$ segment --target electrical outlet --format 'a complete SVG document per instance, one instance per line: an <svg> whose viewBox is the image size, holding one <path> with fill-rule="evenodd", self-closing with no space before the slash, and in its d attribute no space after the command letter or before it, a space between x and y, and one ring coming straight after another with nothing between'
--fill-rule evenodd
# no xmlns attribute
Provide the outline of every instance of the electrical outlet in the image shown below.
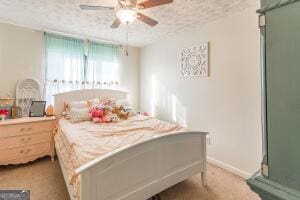
<svg viewBox="0 0 300 200"><path fill-rule="evenodd" d="M207 145L211 145L211 137L207 135L206 138L206 143Z"/></svg>

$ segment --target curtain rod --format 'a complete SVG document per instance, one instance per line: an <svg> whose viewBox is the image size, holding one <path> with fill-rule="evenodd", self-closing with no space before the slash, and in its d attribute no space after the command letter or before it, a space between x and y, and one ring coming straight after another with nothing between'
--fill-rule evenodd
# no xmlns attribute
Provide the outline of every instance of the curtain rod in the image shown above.
<svg viewBox="0 0 300 200"><path fill-rule="evenodd" d="M79 35L75 35L70 33L62 32L47 30L39 30L45 33L50 33L64 36L68 36L73 38L85 40L91 41L104 43L107 44L117 45L122 47L123 46L119 43L118 43L111 41L95 38L89 38Z"/></svg>
<svg viewBox="0 0 300 200"><path fill-rule="evenodd" d="M8 24L12 25L26 28L31 29L34 31L37 31L50 33L57 34L65 36L68 36L80 39L90 40L91 41L100 42L108 44L120 45L122 48L122 44L121 44L117 42L107 40L98 38L91 38L80 35L76 35L71 33L56 31L48 29L44 29L31 26L25 25L20 24L7 21L1 20L0 19L0 23Z"/></svg>

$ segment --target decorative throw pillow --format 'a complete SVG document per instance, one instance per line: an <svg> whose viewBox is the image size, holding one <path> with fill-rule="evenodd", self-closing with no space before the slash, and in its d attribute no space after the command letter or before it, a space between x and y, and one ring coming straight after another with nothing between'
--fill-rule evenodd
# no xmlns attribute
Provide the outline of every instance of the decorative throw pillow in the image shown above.
<svg viewBox="0 0 300 200"><path fill-rule="evenodd" d="M100 99L98 98L93 98L95 99L91 99L87 101L88 106L91 108L99 104L100 104Z"/></svg>
<svg viewBox="0 0 300 200"><path fill-rule="evenodd" d="M64 109L63 116L64 116L68 119L70 118L69 113L70 115L70 110L74 108L78 109L89 108L91 104L92 105L99 104L100 102L99 98L93 98L95 99L91 99L86 101L76 101L64 102Z"/></svg>
<svg viewBox="0 0 300 200"><path fill-rule="evenodd" d="M116 99L114 98L106 98L102 100L101 103L101 104L105 106L109 106L114 107L116 103Z"/></svg>
<svg viewBox="0 0 300 200"><path fill-rule="evenodd" d="M87 108L72 108L69 113L70 119L72 123L75 123L85 121L89 121L90 119L89 113L89 109Z"/></svg>

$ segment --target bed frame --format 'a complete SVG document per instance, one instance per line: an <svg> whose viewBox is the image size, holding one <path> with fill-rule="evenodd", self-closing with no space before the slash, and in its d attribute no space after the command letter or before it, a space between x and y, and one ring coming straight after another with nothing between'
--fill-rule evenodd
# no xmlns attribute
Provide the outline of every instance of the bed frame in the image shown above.
<svg viewBox="0 0 300 200"><path fill-rule="evenodd" d="M186 132L168 135L163 135L141 143L121 148L104 155L80 167L76 171L80 179L80 200L145 200L182 181L201 172L203 186L206 185L206 133L202 132L190 132ZM128 97L127 92L115 90L99 89L91 89L87 90L81 90L58 94L54 96L54 108L57 115L63 112L64 101L78 101L98 97L111 97L123 99ZM67 184L71 199L73 199L72 192L72 188ZM67 180L64 167L60 161L65 180ZM58 159L61 160L59 152L57 152Z"/></svg>

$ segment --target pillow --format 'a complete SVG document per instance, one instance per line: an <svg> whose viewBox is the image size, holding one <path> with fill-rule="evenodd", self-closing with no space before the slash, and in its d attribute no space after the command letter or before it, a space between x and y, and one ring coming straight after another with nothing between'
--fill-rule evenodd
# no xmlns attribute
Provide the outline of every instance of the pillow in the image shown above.
<svg viewBox="0 0 300 200"><path fill-rule="evenodd" d="M88 107L93 108L91 107L95 107L95 106L100 104L100 99L99 98L95 98L93 99L87 100Z"/></svg>
<svg viewBox="0 0 300 200"><path fill-rule="evenodd" d="M105 98L107 99L103 99L101 102L101 105L105 106L109 106L114 107L116 104L116 99L114 98Z"/></svg>
<svg viewBox="0 0 300 200"><path fill-rule="evenodd" d="M64 102L64 111L67 112L71 112L69 111L73 108L81 109L84 108L88 108L88 104L87 101L72 101L68 102Z"/></svg>
<svg viewBox="0 0 300 200"><path fill-rule="evenodd" d="M100 102L99 98L94 98L96 99L92 99L85 101L76 101L64 102L64 109L63 116L64 116L69 119L70 118L69 114L71 109L75 108L78 109L89 108L89 104L95 104Z"/></svg>
<svg viewBox="0 0 300 200"><path fill-rule="evenodd" d="M90 120L89 113L89 109L87 108L72 108L69 113L70 119L72 123L76 123L84 121L88 121Z"/></svg>

